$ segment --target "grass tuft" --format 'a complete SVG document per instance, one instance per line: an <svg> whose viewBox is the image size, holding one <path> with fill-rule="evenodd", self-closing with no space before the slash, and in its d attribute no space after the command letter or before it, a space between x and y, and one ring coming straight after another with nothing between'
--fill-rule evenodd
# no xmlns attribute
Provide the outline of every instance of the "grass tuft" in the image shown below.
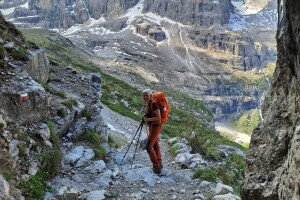
<svg viewBox="0 0 300 200"><path fill-rule="evenodd" d="M78 140L86 142L93 150L95 154L95 157L99 159L105 159L107 155L105 150L102 145L100 137L100 135L96 132L92 130L86 130L82 135L78 137Z"/></svg>

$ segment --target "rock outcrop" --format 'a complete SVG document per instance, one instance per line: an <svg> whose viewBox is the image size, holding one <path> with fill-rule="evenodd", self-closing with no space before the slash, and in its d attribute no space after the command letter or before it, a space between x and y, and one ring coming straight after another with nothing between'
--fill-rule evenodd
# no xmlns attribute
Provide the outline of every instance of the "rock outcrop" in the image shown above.
<svg viewBox="0 0 300 200"><path fill-rule="evenodd" d="M25 27L29 24L45 28L67 28L73 25L77 24L81 24L92 18L98 19L103 16L110 19L115 19L127 12L127 10L137 4L138 0L125 0L127 1L119 0L87 0L83 1L75 0L54 1L48 0L30 0L28 5L20 6L20 2L14 1L14 6L8 2L4 1L2 4L2 8L11 8L12 6L16 7L9 17L20 23L17 27Z"/></svg>
<svg viewBox="0 0 300 200"><path fill-rule="evenodd" d="M300 17L299 11L300 7L300 2L295 0L279 0L279 25L277 34L278 50L278 61L274 76L271 90L263 106L263 113L264 121L255 129L251 139L250 148L247 158L247 162L246 177L242 187L242 199L247 200L277 200L281 199L290 200L296 200L300 199L299 191L300 183L300 173L299 166L300 156L299 134L300 132L299 119L300 69L300 34L299 29L300 25L299 21Z"/></svg>
<svg viewBox="0 0 300 200"><path fill-rule="evenodd" d="M44 88L34 80L39 80L42 82L46 82L48 78L49 68L49 62L43 50L35 49L36 48L33 44L31 45L26 44L22 35L19 31L15 29L13 25L5 21L2 15L0 16L1 30L1 34L0 36L2 41L0 45L1 49L1 54L2 58L0 71L1 75L0 80L1 85L0 92L0 99L1 103L0 108L3 116L7 122L12 122L16 124L29 124L38 122L42 120L45 120L48 115L48 102L46 93Z"/></svg>
<svg viewBox="0 0 300 200"><path fill-rule="evenodd" d="M156 13L161 16L164 16L177 21L181 22L185 24L196 24L201 26L223 25L229 23L230 13L233 9L230 0L215 0L217 1L207 0L185 1L177 0L173 1L163 0L145 0L143 12L151 12Z"/></svg>
<svg viewBox="0 0 300 200"><path fill-rule="evenodd" d="M137 22L135 26L136 26L136 32L142 35L147 36L153 40L158 41L158 42L162 41L166 39L166 35L164 31L157 25L150 22L146 20L141 20Z"/></svg>
<svg viewBox="0 0 300 200"><path fill-rule="evenodd" d="M209 51L211 51L224 54L218 59L220 63L228 64L228 65L233 67L244 71L249 70L253 68L259 68L263 67L271 60L275 61L276 57L274 52L270 50L264 45L258 42L255 42L252 37L242 35L237 32L211 33L202 33L207 31L200 30L202 31L193 31L189 37L194 40L199 47Z"/></svg>

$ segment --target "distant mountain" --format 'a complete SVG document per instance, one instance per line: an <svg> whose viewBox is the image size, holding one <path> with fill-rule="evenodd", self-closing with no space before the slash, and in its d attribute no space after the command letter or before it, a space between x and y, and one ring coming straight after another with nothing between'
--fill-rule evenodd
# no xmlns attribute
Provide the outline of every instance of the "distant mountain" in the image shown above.
<svg viewBox="0 0 300 200"><path fill-rule="evenodd" d="M275 0L258 2L230 0L196 0L192 1L146 0L77 0L59 1L45 0L13 1L13 5L8 1L4 0L0 3L2 13L20 28L39 27L55 30L67 37L75 44L92 50L97 56L94 62L103 62L103 70L112 74L132 84L142 86L146 83L160 83L186 92L207 102L219 120L224 119L247 110L259 107L260 97L268 86L266 76L262 69L270 62L275 62L275 50L276 4ZM258 79L261 83L257 84Z"/></svg>

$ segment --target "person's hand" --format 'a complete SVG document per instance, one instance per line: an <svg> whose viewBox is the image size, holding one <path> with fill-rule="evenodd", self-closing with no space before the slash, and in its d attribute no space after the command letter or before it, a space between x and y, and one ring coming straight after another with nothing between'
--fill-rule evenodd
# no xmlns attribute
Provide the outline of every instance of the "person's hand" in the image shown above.
<svg viewBox="0 0 300 200"><path fill-rule="evenodd" d="M144 122L148 122L148 118L145 116L144 115L143 120Z"/></svg>

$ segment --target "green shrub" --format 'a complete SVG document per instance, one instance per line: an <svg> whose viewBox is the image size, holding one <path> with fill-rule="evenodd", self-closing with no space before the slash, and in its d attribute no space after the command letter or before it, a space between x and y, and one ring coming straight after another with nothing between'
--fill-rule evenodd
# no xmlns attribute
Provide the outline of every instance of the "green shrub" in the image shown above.
<svg viewBox="0 0 300 200"><path fill-rule="evenodd" d="M120 147L114 140L112 136L110 135L108 135L108 143L111 148L116 148L116 149Z"/></svg>
<svg viewBox="0 0 300 200"><path fill-rule="evenodd" d="M68 98L67 97L66 93L62 90L57 90L48 85L46 86L45 87L46 91L47 91L52 94L60 97L64 99Z"/></svg>
<svg viewBox="0 0 300 200"><path fill-rule="evenodd" d="M215 182L218 177L224 184L229 185L234 188L234 193L239 194L240 190L240 186L242 182L244 179L245 159L241 157L234 153L232 153L230 157L229 157L221 164L218 167L214 168L200 168L196 169L193 175L193 178L198 178L206 180L211 182Z"/></svg>
<svg viewBox="0 0 300 200"><path fill-rule="evenodd" d="M168 152L173 156L176 156L176 152L179 148L178 144L174 144L174 145L169 146Z"/></svg>
<svg viewBox="0 0 300 200"><path fill-rule="evenodd" d="M50 141L52 142L53 146L52 150L49 151L41 154L39 156L42 162L41 163L41 171L43 172L45 180L53 177L59 173L60 165L62 158L62 153L60 147L60 139L58 135L55 131L54 121L50 119L47 122L47 124L50 130L50 134L51 136Z"/></svg>
<svg viewBox="0 0 300 200"><path fill-rule="evenodd" d="M15 130L15 132L18 136L18 140L24 141L25 143L29 143L30 142L30 138L27 133L26 133L19 128L15 128L14 132Z"/></svg>
<svg viewBox="0 0 300 200"><path fill-rule="evenodd" d="M2 47L4 46L0 44L0 59L3 59L5 56L6 51L4 47Z"/></svg>
<svg viewBox="0 0 300 200"><path fill-rule="evenodd" d="M80 114L83 118L84 117L89 121L93 120L92 119L92 112L90 110L84 109L83 109Z"/></svg>
<svg viewBox="0 0 300 200"><path fill-rule="evenodd" d="M194 179L201 179L211 182L216 182L218 175L215 169L209 168L197 168L194 173L193 176Z"/></svg>
<svg viewBox="0 0 300 200"><path fill-rule="evenodd" d="M56 90L56 95L60 96L61 98L66 99L67 98L66 93L62 90L58 90L57 92Z"/></svg>
<svg viewBox="0 0 300 200"><path fill-rule="evenodd" d="M57 111L58 116L63 117L61 118L65 118L67 114L64 108L59 108Z"/></svg>
<svg viewBox="0 0 300 200"><path fill-rule="evenodd" d="M22 180L21 181L19 185L20 190L21 188L22 194L27 198L25 199L33 200L37 200L42 199L43 195L44 197L45 192L50 191L50 187L47 185L46 181L43 180L43 174L39 171L36 175L32 176L30 176L28 181Z"/></svg>
<svg viewBox="0 0 300 200"><path fill-rule="evenodd" d="M8 182L10 182L14 177L13 173L9 170L7 170L7 171L3 173L3 175L4 179Z"/></svg>
<svg viewBox="0 0 300 200"><path fill-rule="evenodd" d="M25 145L23 142L19 142L18 144L19 154L20 157L25 157L26 155L26 151L27 147L25 142Z"/></svg>
<svg viewBox="0 0 300 200"><path fill-rule="evenodd" d="M6 67L8 65L2 60L0 60L0 68L2 69Z"/></svg>
<svg viewBox="0 0 300 200"><path fill-rule="evenodd" d="M27 54L27 50L23 48L19 47L20 48L10 50L9 52L12 57L17 60L26 61L30 60L29 59Z"/></svg>
<svg viewBox="0 0 300 200"><path fill-rule="evenodd" d="M63 104L70 109L74 108L73 107L73 106L77 106L78 104L78 102L74 99L69 99L65 101L64 100Z"/></svg>
<svg viewBox="0 0 300 200"><path fill-rule="evenodd" d="M77 138L78 140L85 141L93 150L95 154L95 157L101 159L105 159L107 154L101 143L100 135L96 132L92 130L86 130L82 135Z"/></svg>

